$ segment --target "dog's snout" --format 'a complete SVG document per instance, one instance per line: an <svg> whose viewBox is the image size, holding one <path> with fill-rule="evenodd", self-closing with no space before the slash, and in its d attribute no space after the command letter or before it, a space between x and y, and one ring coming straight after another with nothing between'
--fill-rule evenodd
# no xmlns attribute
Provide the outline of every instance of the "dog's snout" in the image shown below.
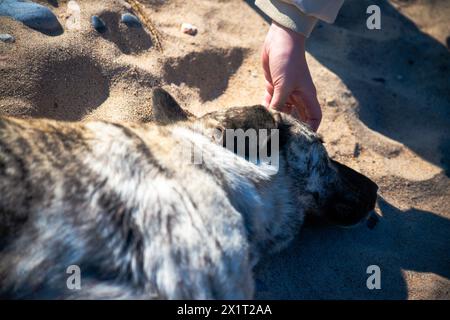
<svg viewBox="0 0 450 320"><path fill-rule="evenodd" d="M377 197L378 185L362 174L344 165L332 160L332 163L338 171L339 185L339 189L336 194L331 205L328 206L328 212L326 213L329 219L339 225L348 226L358 223L363 219L365 219L368 215L375 207Z"/></svg>

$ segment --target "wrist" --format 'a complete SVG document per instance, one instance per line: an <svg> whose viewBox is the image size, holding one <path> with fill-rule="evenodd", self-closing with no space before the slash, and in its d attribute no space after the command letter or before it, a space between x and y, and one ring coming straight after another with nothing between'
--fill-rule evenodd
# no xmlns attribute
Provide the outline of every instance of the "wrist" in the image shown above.
<svg viewBox="0 0 450 320"><path fill-rule="evenodd" d="M301 33L295 31L282 25L275 21L272 21L271 28L275 29L279 32L285 33L288 37L292 39L295 43L304 47L306 42L306 36Z"/></svg>

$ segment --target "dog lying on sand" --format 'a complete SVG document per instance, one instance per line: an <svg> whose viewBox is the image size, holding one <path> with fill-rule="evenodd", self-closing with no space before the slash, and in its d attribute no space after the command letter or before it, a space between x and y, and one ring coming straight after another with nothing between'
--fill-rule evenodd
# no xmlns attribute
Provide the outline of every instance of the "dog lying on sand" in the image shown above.
<svg viewBox="0 0 450 320"><path fill-rule="evenodd" d="M351 225L363 220L375 206L377 186L367 178L329 159L320 138L305 125L290 116L270 111L261 106L231 108L196 118L183 110L163 89L155 89L153 95L153 122L140 124L115 123L102 121L73 123L34 119L0 118L0 296L4 298L93 299L251 299L254 293L252 269L262 254L282 250L299 231L306 216L321 217L340 225ZM278 168L274 171L271 166L252 162L223 146L226 129L275 129L279 136ZM81 289L72 291L67 285L67 268L74 265L81 269ZM200 164L191 163L179 152L193 147L203 156ZM259 148L268 148L264 144L276 143L269 138L265 140L258 140Z"/></svg>

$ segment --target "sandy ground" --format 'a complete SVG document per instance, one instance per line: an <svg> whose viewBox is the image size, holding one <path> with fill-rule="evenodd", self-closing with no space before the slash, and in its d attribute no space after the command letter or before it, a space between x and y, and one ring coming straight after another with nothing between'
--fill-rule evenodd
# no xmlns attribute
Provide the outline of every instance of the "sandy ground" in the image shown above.
<svg viewBox="0 0 450 320"><path fill-rule="evenodd" d="M348 229L320 226L306 226L288 249L261 262L256 269L258 298L287 299L450 299L450 55L447 47L450 34L450 6L447 0L412 0L378 1L382 14L382 29L371 31L365 27L366 9L373 1L347 0L334 25L319 24L308 42L308 59L324 111L324 120L320 129L330 155L372 178L380 185L379 209L382 219L372 231L365 226ZM48 117L65 120L105 119L138 121L151 119L150 93L153 86L161 85L174 95L184 107L199 115L209 111L239 105L259 104L262 96L263 78L259 58L260 47L268 27L267 19L253 7L251 1L224 1L140 0L146 7L145 12L159 32L163 51L157 51L154 37L142 29L128 29L118 21L127 6L121 1L95 1L79 0L81 15L79 30L67 28L67 1L39 1L53 9L65 31L57 37L44 35L8 18L0 17L0 32L13 34L17 41L12 44L0 43L0 113L26 117ZM381 290L368 290L366 269L370 264L381 267ZM90 26L90 16L96 13L107 22L108 31L101 35ZM198 34L194 37L179 32L182 21L198 25Z"/></svg>

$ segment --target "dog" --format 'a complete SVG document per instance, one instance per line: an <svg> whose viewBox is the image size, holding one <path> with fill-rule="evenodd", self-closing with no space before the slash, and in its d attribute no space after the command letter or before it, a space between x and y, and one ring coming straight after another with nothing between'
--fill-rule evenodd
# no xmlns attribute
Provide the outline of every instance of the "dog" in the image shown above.
<svg viewBox="0 0 450 320"><path fill-rule="evenodd" d="M339 225L352 225L364 220L375 205L378 187L366 177L330 159L319 136L310 130L308 126L286 114L270 111L262 106L236 107L195 117L187 112L163 89L157 88L153 92L153 121L148 123L120 123L97 121L73 123L39 119L0 118L0 296L9 299L251 299L254 294L253 268L262 255L284 249L299 232L306 216L321 217ZM228 130L262 130L278 133L256 141L260 150L277 146L278 167L259 161L249 161L248 157L226 147ZM80 269L80 287L73 289L68 284L68 267ZM188 162L197 155L202 157L199 163Z"/></svg>

